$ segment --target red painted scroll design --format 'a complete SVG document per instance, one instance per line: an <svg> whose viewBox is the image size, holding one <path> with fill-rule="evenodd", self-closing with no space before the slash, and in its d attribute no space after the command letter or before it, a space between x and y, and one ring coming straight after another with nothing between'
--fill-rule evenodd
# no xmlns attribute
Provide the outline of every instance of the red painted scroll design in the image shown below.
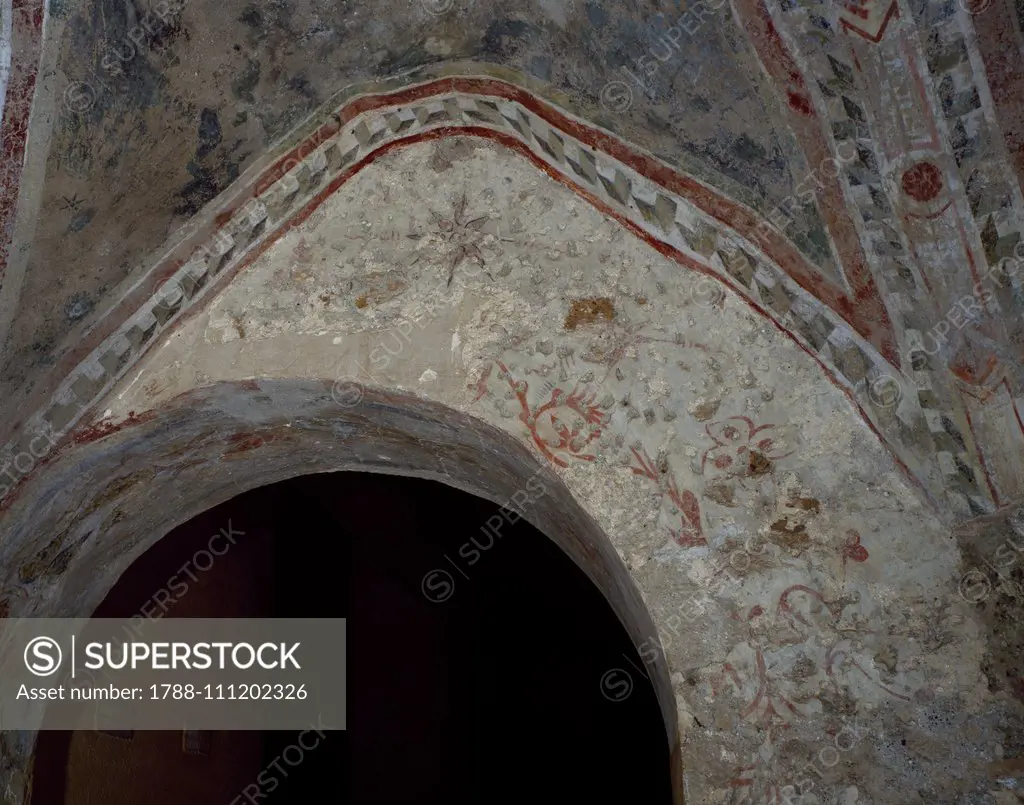
<svg viewBox="0 0 1024 805"><path fill-rule="evenodd" d="M710 460L710 469L731 477L744 477L759 473L757 456L770 460L780 459L791 455L793 451L784 452L772 436L764 432L776 429L774 423L757 426L747 416L734 416L724 420L706 425L706 433L716 444L704 452L701 461L701 471L706 472Z"/></svg>
<svg viewBox="0 0 1024 805"><path fill-rule="evenodd" d="M570 459L593 461L597 457L588 451L592 442L598 439L609 420L609 416L595 403L596 393L577 386L568 394L559 387L552 390L550 398L542 404L532 407L528 400L528 383L524 380L516 380L504 364L498 360L499 378L508 383L521 407L520 420L526 425L536 446L548 460L560 467L567 467Z"/></svg>
<svg viewBox="0 0 1024 805"><path fill-rule="evenodd" d="M634 447L631 451L639 466L631 466L633 473L647 478L655 483L667 496L679 513L681 524L680 529L669 529L673 539L680 547L686 548L703 546L708 544L703 532L700 507L697 497L689 490L679 490L674 474L668 469L660 473L647 453Z"/></svg>

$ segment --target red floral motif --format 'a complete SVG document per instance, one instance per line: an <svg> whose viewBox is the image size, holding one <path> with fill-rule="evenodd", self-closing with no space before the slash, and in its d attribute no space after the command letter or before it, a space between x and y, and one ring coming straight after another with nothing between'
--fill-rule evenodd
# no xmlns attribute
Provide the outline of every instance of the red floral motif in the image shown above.
<svg viewBox="0 0 1024 805"><path fill-rule="evenodd" d="M723 666L722 673L712 679L712 694L717 696L721 685L727 677L731 680L737 692L742 692L745 688L749 690L748 682L756 686L753 697L740 714L741 719L749 720L765 731L770 743L776 731L790 728L790 715L803 716L796 706L780 689L780 682L769 674L763 650L760 646L752 646L755 676L754 680L743 680L737 668L727 661Z"/></svg>
<svg viewBox="0 0 1024 805"><path fill-rule="evenodd" d="M848 630L838 629L845 608L854 601L847 597L829 601L819 590L800 584L794 584L785 589L778 598L774 623L762 624L759 629L787 626L798 643L808 644L808 640L815 634L826 649L823 665L828 679L838 685L840 681L835 672L856 671L881 690L897 699L909 701L909 697L882 684L857 660L852 651L853 641L846 637ZM774 677L766 663L762 647L755 638L743 643L748 660L747 679L734 662L724 662L721 673L711 679L713 696L719 695L721 684L727 679L731 680L735 689L748 702L739 715L766 730L770 742L775 731L790 728L790 717L804 715L782 690L786 677ZM744 614L732 612L732 619L749 625L753 629L761 618L769 616L759 604Z"/></svg>
<svg viewBox="0 0 1024 805"><path fill-rule="evenodd" d="M701 471L704 472L709 459L715 470L730 476L746 476L759 473L758 469L751 465L751 452L755 451L766 459L775 460L791 455L792 451L783 453L773 439L763 432L775 429L775 424L768 424L757 427L752 420L744 416L735 416L722 421L711 423L706 426L707 435L715 442L714 446L704 452L701 462Z"/></svg>
<svg viewBox="0 0 1024 805"><path fill-rule="evenodd" d="M670 533L677 544L684 548L704 546L708 544L703 534L699 502L696 496L688 490L679 491L674 475L670 472L659 473L648 455L639 451L635 448L630 448L640 467L631 467L632 471L651 480L666 493L680 514L681 526L679 530L670 529Z"/></svg>
<svg viewBox="0 0 1024 805"><path fill-rule="evenodd" d="M575 388L568 395L561 388L554 388L548 401L532 409L528 401L528 382L515 380L505 365L499 361L499 378L507 381L515 394L522 409L519 418L528 428L536 445L548 460L561 467L568 467L568 462L555 452L567 454L569 458L592 462L597 456L585 452L590 444L599 437L611 417L594 404L596 394Z"/></svg>
<svg viewBox="0 0 1024 805"><path fill-rule="evenodd" d="M487 366L481 373L476 383L467 385L468 390L476 392L473 402L474 404L484 397L490 394L488 386L488 381L493 370L493 363Z"/></svg>
<svg viewBox="0 0 1024 805"><path fill-rule="evenodd" d="M798 592L805 594L814 606L815 602L829 612L830 619L822 625L835 629L841 619L843 610L850 601L842 599L830 602L818 591L803 585L792 585L781 594L777 611L792 621L797 621L809 627L814 626L789 599L791 595ZM825 668L827 677L838 685L835 675L836 669L854 669L875 686L897 699L911 701L910 697L895 691L883 684L865 669L854 656L852 651L853 641L844 637L837 630L836 635L840 638L829 647L825 659ZM859 543L859 536L854 532L850 532L856 536Z"/></svg>
<svg viewBox="0 0 1024 805"><path fill-rule="evenodd" d="M941 170L933 162L919 162L904 172L901 178L902 189L905 194L916 201L923 203L932 200L942 191L944 183Z"/></svg>
<svg viewBox="0 0 1024 805"><path fill-rule="evenodd" d="M861 537L857 531L853 530L848 530L847 537L842 552L843 561L849 560L860 563L867 561L869 557L868 550L861 545Z"/></svg>
<svg viewBox="0 0 1024 805"><path fill-rule="evenodd" d="M807 716L802 707L805 700L793 697L786 689L794 679L782 672L778 656L771 666L766 659L765 633L775 635L769 646L789 645L801 647L799 655L824 650L824 657L817 662L830 683L840 687L848 687L850 675L857 675L895 699L909 703L912 698L884 684L856 656L857 641L848 637L848 633L880 634L862 626L842 627L844 609L857 600L853 595L829 601L821 591L802 584L793 584L779 595L774 617L757 604L747 612L735 611L729 615L735 621L749 625L751 635L734 650L719 672L710 678L712 696L723 694L727 682L744 704L739 713L740 718L759 727L764 732L765 742L750 764L735 768L727 786L743 789L744 801L750 801L752 795L760 793L764 803L782 802L778 781L786 777L777 772L775 746L779 732L790 728L794 717ZM859 535L851 530L847 544L848 551L866 559L868 554L859 543ZM792 637L781 637L787 629L792 631Z"/></svg>
<svg viewBox="0 0 1024 805"><path fill-rule="evenodd" d="M764 609L759 605L754 605L745 616L733 611L729 613L729 617L732 619L742 623L748 623L755 618L764 614Z"/></svg>

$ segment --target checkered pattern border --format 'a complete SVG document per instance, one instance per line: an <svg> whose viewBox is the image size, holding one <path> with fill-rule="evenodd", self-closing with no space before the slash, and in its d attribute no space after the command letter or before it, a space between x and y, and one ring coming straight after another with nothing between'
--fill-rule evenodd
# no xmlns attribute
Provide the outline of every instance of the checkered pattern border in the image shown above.
<svg viewBox="0 0 1024 805"><path fill-rule="evenodd" d="M47 408L29 420L18 443L9 444L3 452L12 455L23 451L40 430L52 431L58 437L69 432L79 421L185 312L208 301L212 278L234 272L329 185L389 144L440 129L452 135L469 126L511 136L568 183L580 187L652 240L670 246L687 260L700 264L772 317L832 374L910 472L936 501L949 491L950 468L965 478L974 472L954 434L938 445L920 437L933 425L914 404L907 380L829 308L801 288L757 247L683 198L658 185L617 160L556 129L517 102L491 96L452 92L405 104L374 109L354 117L281 178L271 184L208 239L146 305L111 335L67 378ZM879 396L879 383L891 389Z"/></svg>

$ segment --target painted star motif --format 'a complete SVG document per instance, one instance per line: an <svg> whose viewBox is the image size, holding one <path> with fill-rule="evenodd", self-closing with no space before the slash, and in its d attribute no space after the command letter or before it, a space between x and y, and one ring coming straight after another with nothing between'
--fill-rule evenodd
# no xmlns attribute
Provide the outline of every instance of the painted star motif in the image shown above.
<svg viewBox="0 0 1024 805"><path fill-rule="evenodd" d="M78 199L76 192L72 197L62 196L60 203L60 209L68 211L79 211L80 207L84 203L84 199Z"/></svg>
<svg viewBox="0 0 1024 805"><path fill-rule="evenodd" d="M485 225L490 219L485 215L469 219L466 214L467 200L464 192L455 204L450 215L443 215L430 210L433 228L427 232L410 234L409 238L418 240L427 238L437 243L446 251L447 287L451 285L456 268L465 261L472 262L482 269L485 264L485 257L479 246L488 233L483 231Z"/></svg>

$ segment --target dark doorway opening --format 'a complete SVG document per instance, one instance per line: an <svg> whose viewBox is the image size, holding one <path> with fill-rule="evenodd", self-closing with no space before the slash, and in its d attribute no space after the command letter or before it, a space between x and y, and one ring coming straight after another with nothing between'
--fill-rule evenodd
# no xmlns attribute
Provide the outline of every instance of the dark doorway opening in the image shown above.
<svg viewBox="0 0 1024 805"><path fill-rule="evenodd" d="M671 803L669 743L647 670L605 599L568 557L524 520L503 524L498 537L482 528L499 506L435 482L381 475L336 473L301 477L243 494L172 531L131 566L95 613L95 617L126 617L154 610L155 591L175 589L171 597L159 595L168 617L347 617L348 730L329 733L293 767L280 758L298 733L137 733L130 735L41 732L34 767L32 805L282 805L286 803L409 803L632 802ZM189 563L225 528L237 541L204 572Z"/></svg>

